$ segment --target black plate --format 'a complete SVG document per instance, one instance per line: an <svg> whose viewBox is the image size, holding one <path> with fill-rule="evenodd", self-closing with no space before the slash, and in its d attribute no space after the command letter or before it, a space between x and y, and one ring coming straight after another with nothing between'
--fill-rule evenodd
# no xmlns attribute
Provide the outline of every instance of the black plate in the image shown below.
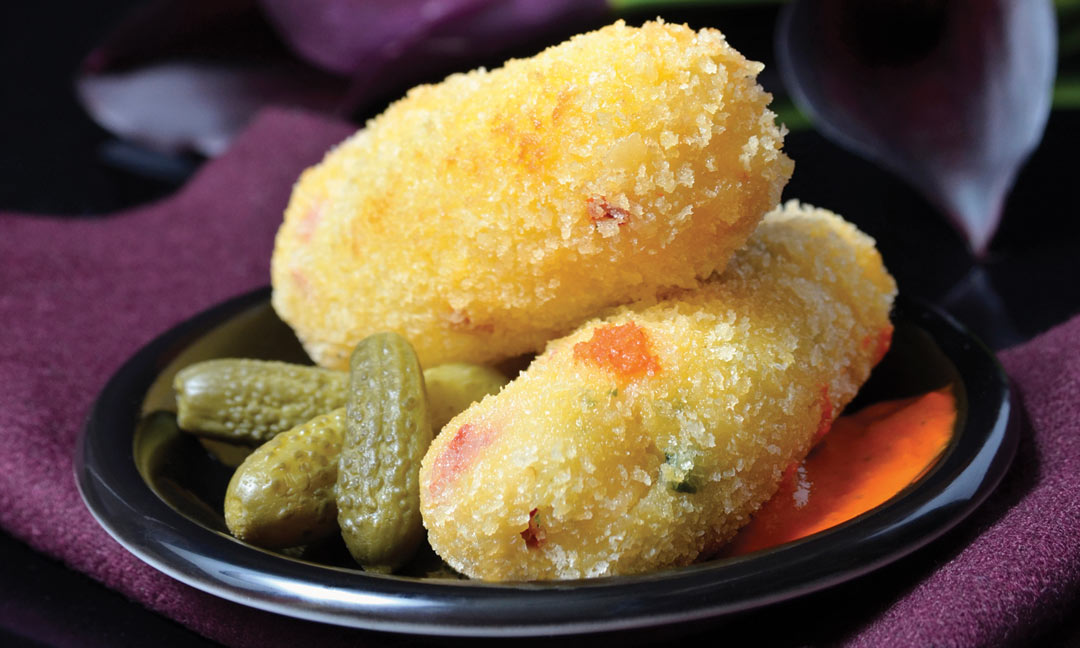
<svg viewBox="0 0 1080 648"><path fill-rule="evenodd" d="M266 552L237 541L224 532L220 503L230 470L195 440L156 423L150 412L173 407L172 375L191 362L221 356L294 359L305 357L289 331L268 306L269 289L262 289L219 305L171 329L138 352L113 377L98 398L77 447L75 469L80 490L90 511L111 535L142 560L185 583L230 600L295 617L346 626L422 634L508 636L585 633L658 625L732 614L816 591L858 576L896 560L933 540L967 516L996 487L1014 456L1018 433L1010 424L1008 380L991 352L946 316L924 305L900 298L893 317L896 328L892 348L852 406L917 394L952 383L960 407L954 437L942 460L926 475L892 500L855 519L807 538L744 556L638 576L552 583L490 584L440 578L374 575Z"/></svg>

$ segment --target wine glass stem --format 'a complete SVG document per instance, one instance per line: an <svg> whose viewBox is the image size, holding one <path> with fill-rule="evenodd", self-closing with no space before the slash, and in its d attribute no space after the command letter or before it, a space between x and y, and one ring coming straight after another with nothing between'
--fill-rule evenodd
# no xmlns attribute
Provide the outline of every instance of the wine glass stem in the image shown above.
<svg viewBox="0 0 1080 648"><path fill-rule="evenodd" d="M1020 333L1008 311L1004 301L994 288L985 264L976 262L965 276L950 289L940 302L942 307L966 326L986 344L997 351L1024 342L1025 336Z"/></svg>

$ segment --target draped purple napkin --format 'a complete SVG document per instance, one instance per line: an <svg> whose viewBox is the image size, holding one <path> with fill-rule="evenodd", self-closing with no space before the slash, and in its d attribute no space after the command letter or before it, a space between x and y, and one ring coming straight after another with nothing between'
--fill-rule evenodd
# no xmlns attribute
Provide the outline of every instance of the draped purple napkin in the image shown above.
<svg viewBox="0 0 1080 648"><path fill-rule="evenodd" d="M205 594L165 576L127 553L96 524L80 501L71 469L75 439L96 395L113 372L142 345L170 326L217 302L266 283L273 238L295 177L354 127L300 112L268 111L239 136L224 156L206 164L184 189L165 201L94 220L55 219L41 216L0 214L0 476L0 526L14 537L208 637L233 646L398 645L413 641L397 635L337 628L266 613ZM797 603L805 619L848 614L844 627L818 629L814 636L859 646L908 645L989 645L1026 640L1052 631L1080 601L1080 334L1080 316L1001 356L1026 412L1019 456L1001 488L966 523L892 569L905 578L868 578L828 595L829 611L813 597ZM714 641L718 632L708 630L701 638ZM852 602L848 612L834 607Z"/></svg>

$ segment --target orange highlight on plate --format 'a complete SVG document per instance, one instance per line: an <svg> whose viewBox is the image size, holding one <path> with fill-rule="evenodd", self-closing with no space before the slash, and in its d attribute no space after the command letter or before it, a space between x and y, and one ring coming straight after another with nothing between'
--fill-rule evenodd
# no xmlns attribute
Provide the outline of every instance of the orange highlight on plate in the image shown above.
<svg viewBox="0 0 1080 648"><path fill-rule="evenodd" d="M925 474L935 464L949 444L957 416L955 399L950 386L921 396L875 404L856 413L837 418L830 431L796 471L789 471L776 494L720 553L725 557L741 555L801 538L845 522L884 503Z"/></svg>

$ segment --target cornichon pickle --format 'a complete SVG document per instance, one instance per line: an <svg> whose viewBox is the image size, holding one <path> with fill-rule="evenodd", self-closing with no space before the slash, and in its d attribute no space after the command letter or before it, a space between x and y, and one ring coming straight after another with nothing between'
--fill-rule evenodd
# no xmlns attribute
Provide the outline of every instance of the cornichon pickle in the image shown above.
<svg viewBox="0 0 1080 648"><path fill-rule="evenodd" d="M224 507L226 525L233 535L252 544L268 548L284 548L308 543L329 536L337 530L337 510L335 494L339 457L345 430L345 408L338 408L279 435L254 451L235 472L227 488Z"/></svg>
<svg viewBox="0 0 1080 648"><path fill-rule="evenodd" d="M430 368L424 371L424 376L431 414L433 431L436 435L452 418L472 404L487 395L497 393L509 380L497 370L485 366L466 363L448 363Z"/></svg>
<svg viewBox="0 0 1080 648"><path fill-rule="evenodd" d="M178 422L181 428L203 435L239 443L259 444L316 416L346 405L347 375L342 372L280 362L239 359L221 359L197 363L179 371L174 380L174 387L177 394Z"/></svg>
<svg viewBox="0 0 1080 648"><path fill-rule="evenodd" d="M268 548L285 548L316 541L337 531L337 509L333 490L344 433L345 414L343 408L281 433L252 453L236 471L226 494L225 508L226 524L234 535L251 543ZM423 372L429 396L429 410L438 410L446 422L473 402L490 393L495 393L506 381L506 377L493 369L465 363L453 363L432 368ZM217 367L203 367L202 372L229 370L230 363L218 363ZM277 371L273 363L262 363L272 372Z"/></svg>
<svg viewBox="0 0 1080 648"><path fill-rule="evenodd" d="M196 363L180 371L174 380L180 427L187 431L236 443L259 444L318 415L346 405L347 373L273 361L223 359ZM450 363L430 368L423 372L432 413L433 429L436 433L454 416L486 395L495 393L509 381L503 374L489 367L465 363Z"/></svg>
<svg viewBox="0 0 1080 648"><path fill-rule="evenodd" d="M354 559L367 570L388 572L407 562L425 536L419 506L419 470L421 461L432 439L431 421L423 377L415 352L405 339L394 333L381 333L362 339L351 355L344 442L341 452L337 485L338 520L344 540Z"/></svg>

